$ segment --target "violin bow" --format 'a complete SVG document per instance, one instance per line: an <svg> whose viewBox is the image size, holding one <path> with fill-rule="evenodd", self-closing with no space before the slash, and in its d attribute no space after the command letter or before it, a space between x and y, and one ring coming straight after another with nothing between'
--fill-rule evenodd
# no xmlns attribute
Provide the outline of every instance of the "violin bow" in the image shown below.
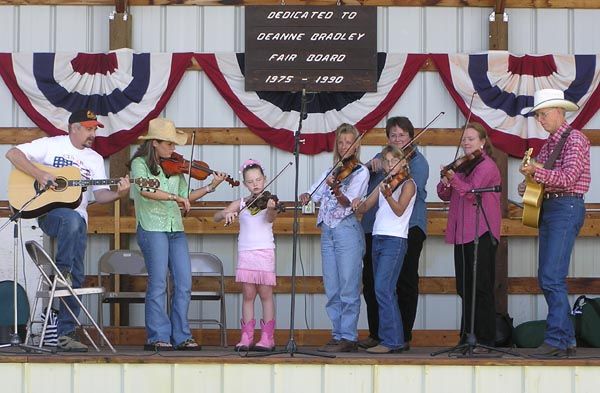
<svg viewBox="0 0 600 393"><path fill-rule="evenodd" d="M422 130L401 148L402 151L414 143L414 141L421 137L430 127L440 116L445 115L445 111L442 111L432 119Z"/></svg>
<svg viewBox="0 0 600 393"><path fill-rule="evenodd" d="M187 192L188 198L189 199L190 192L191 190L191 178L192 180L191 174L193 162L194 151L195 143L196 132L195 129L192 133L192 142L191 151L188 170L188 188ZM186 217L187 213L188 212L183 212L183 217Z"/></svg>
<svg viewBox="0 0 600 393"><path fill-rule="evenodd" d="M294 164L290 161L279 171L273 179L266 184L258 195L254 197L253 198L251 202L247 204L242 208L238 211L238 216L244 210L250 207L264 194L267 189L289 166L293 165ZM228 227L228 224L223 225Z"/></svg>
<svg viewBox="0 0 600 393"><path fill-rule="evenodd" d="M344 159L348 157L347 152L351 150L355 145L358 142L363 138L366 133L367 132L361 133L359 131L359 135L346 151L338 160L327 173L324 178L320 181L314 190L309 194L309 198L313 198L312 197L316 191L320 188L323 183L327 178L339 165Z"/></svg>
<svg viewBox="0 0 600 393"><path fill-rule="evenodd" d="M446 112L442 111L432 119L421 131L418 135L414 137L401 148L402 151L413 143L417 139L426 131L430 128L433 123L441 116ZM384 177L370 193L362 198L360 204L355 208L357 209L370 197L378 190L381 185L386 179L390 177L389 174ZM393 171L394 168L400 164L403 160L400 160L390 168L389 172ZM408 162L406 164L408 167Z"/></svg>
<svg viewBox="0 0 600 393"><path fill-rule="evenodd" d="M460 147L462 140L463 137L470 120L472 112L472 108L474 97L477 93L477 91L474 91L471 97L470 103L469 106L469 110L467 118L459 140L453 161L457 159Z"/></svg>

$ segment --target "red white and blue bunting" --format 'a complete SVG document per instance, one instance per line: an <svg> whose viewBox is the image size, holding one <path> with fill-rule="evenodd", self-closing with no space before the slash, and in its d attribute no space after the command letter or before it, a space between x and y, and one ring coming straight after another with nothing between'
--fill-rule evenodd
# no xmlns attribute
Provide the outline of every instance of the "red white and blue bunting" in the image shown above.
<svg viewBox="0 0 600 393"><path fill-rule="evenodd" d="M64 53L0 53L0 74L17 102L32 121L49 135L58 135L67 133L67 120L71 112L78 109L87 108L94 110L105 127L98 129L94 147L102 156L107 156L129 145L141 134L146 131L148 122L159 115L168 101L190 63L192 53L135 53L128 48L104 54Z"/></svg>
<svg viewBox="0 0 600 393"><path fill-rule="evenodd" d="M373 128L388 113L404 92L427 58L425 55L378 53L378 71L377 92L369 93L318 93L308 94L307 115L302 124L302 137L305 141L300 148L303 154L315 154L333 149L335 129L342 123L354 124L359 130L365 132ZM293 151L294 143L294 134L298 127L300 114L301 92L256 92L244 90L244 54L224 53L222 54L194 54L196 59L219 92L246 126L270 144L284 150Z"/></svg>
<svg viewBox="0 0 600 393"><path fill-rule="evenodd" d="M68 116L73 110L88 107L96 112L105 128L98 130L95 148L100 154L107 156L129 145L146 130L150 119L159 116L194 56L213 84L243 123L269 144L288 151L292 151L294 135L299 123L301 92L248 92L244 90L244 54L137 53L127 49L102 54L64 53L0 53L0 74L17 102L34 123L49 135L66 134ZM570 55L516 56L506 52L491 52L480 54L378 54L378 72L377 93L308 93L307 118L303 120L301 153L312 154L332 150L336 126L344 122L354 124L363 132L369 131L383 119L402 95L426 60L433 60L447 89L465 117L469 114L469 104L473 96L472 120L481 122L487 129L497 147L514 156L521 156L528 146L539 147L547 135L532 116L520 116L520 109L532 105L534 91L543 88L563 89L566 97L581 106L579 111L568 114L568 120L577 128L582 128L600 109L600 59L598 55Z"/></svg>
<svg viewBox="0 0 600 393"><path fill-rule="evenodd" d="M528 147L539 148L548 135L531 114L524 116L520 114L522 108L533 106L533 95L536 90L547 88L563 90L566 98L578 104L580 108L578 112L567 112L567 120L576 128L582 128L600 108L600 57L596 55L530 55L518 56L505 52L490 52L482 54L430 54L447 89L465 117L468 117L470 100L473 96L472 113L471 119L482 123L488 131L495 146L513 156L522 156Z"/></svg>

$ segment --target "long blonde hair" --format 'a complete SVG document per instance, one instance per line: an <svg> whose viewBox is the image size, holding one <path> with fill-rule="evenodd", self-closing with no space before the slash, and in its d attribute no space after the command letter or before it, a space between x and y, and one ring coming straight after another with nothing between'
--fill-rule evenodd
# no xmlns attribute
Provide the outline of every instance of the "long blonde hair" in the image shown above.
<svg viewBox="0 0 600 393"><path fill-rule="evenodd" d="M356 127L350 124L346 123L342 123L335 131L335 140L333 152L333 160L334 164L340 161L341 156L338 150L337 143L339 137L343 134L352 134L355 138L355 139L359 137L359 132ZM355 152L356 159L360 161L360 142L355 144L356 149Z"/></svg>

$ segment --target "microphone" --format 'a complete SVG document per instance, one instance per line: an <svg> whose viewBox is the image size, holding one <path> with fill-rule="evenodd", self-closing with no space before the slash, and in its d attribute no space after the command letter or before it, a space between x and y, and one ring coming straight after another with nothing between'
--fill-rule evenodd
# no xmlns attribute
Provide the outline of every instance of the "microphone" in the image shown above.
<svg viewBox="0 0 600 393"><path fill-rule="evenodd" d="M477 188L469 190L468 193L474 193L493 192L501 192L502 188L501 185L497 185L493 186L480 188Z"/></svg>

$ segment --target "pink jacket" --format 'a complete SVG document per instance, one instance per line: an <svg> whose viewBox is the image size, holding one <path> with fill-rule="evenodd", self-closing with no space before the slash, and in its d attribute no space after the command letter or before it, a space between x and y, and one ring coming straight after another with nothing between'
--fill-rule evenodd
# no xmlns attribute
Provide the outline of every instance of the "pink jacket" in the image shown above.
<svg viewBox="0 0 600 393"><path fill-rule="evenodd" d="M445 238L446 242L452 244L465 244L473 241L475 237L476 203L475 194L467 192L472 189L496 186L501 184L500 172L495 162L484 153L483 159L472 171L467 177L464 173L456 173L449 185L445 185L440 181L437 186L437 193L442 200L450 202ZM500 193L490 192L483 192L482 197L482 208L485 213L492 234L497 240L500 236L501 218ZM477 234L480 236L489 230L482 211L480 213Z"/></svg>

